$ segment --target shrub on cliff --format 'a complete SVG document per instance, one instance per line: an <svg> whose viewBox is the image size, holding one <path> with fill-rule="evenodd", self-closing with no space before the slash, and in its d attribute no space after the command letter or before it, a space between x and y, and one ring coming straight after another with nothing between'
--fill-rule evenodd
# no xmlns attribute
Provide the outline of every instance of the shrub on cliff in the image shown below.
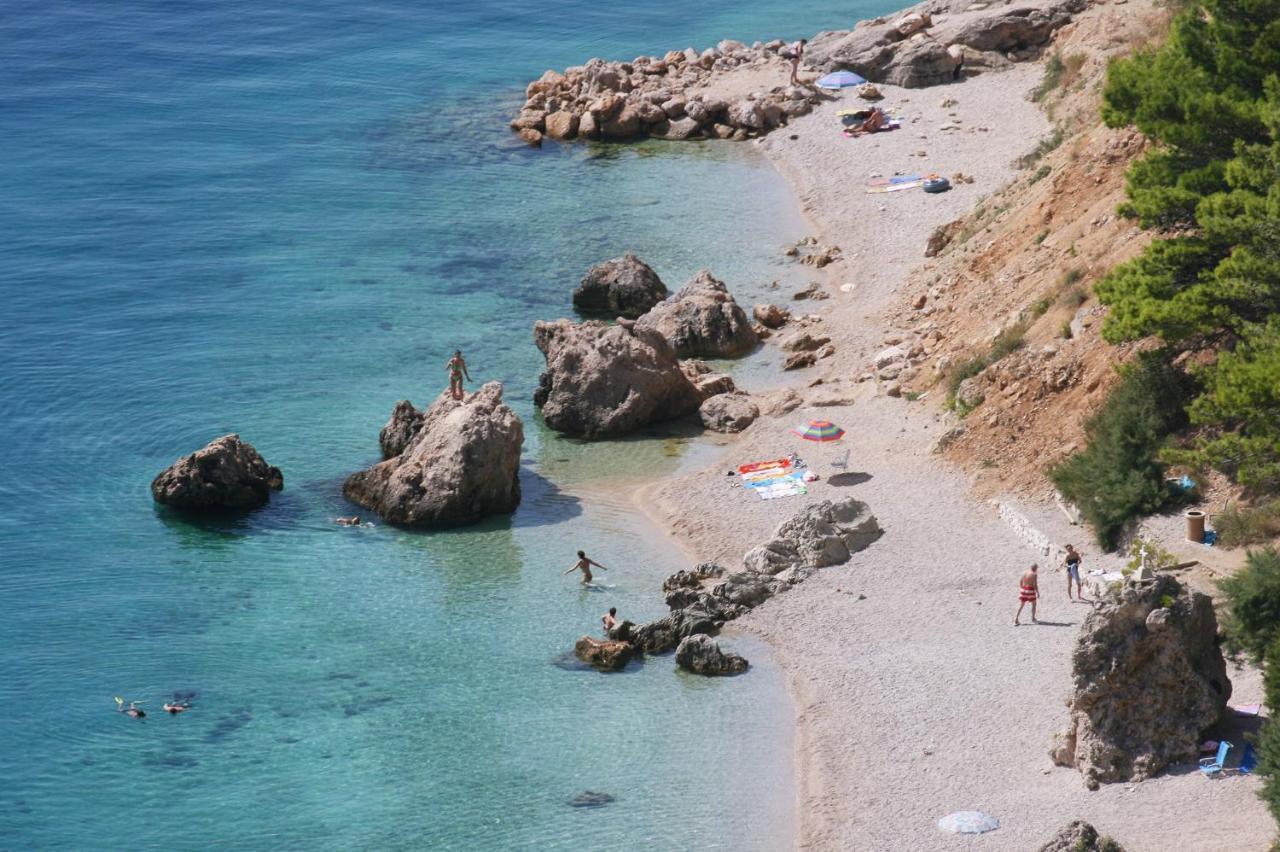
<svg viewBox="0 0 1280 852"><path fill-rule="evenodd" d="M1167 42L1112 64L1104 94L1104 118L1110 126L1134 125L1157 144L1129 170L1125 211L1163 234L1139 256L1119 266L1096 285L1095 292L1110 309L1102 334L1113 343L1156 335L1168 344L1171 356L1187 350L1223 352L1222 357L1202 369L1205 393L1191 409L1200 432L1190 452L1178 460L1217 467L1246 485L1264 491L1280 486L1280 396L1274 376L1280 357L1280 329L1272 317L1280 310L1280 201L1280 79L1275 75L1280 66L1280 0L1199 0L1175 17Z"/></svg>
<svg viewBox="0 0 1280 852"><path fill-rule="evenodd" d="M1249 552L1244 566L1236 574L1220 582L1220 588L1226 598L1227 606L1223 619L1223 627L1227 646L1231 651L1247 653L1255 662L1280 658L1272 656L1271 652L1280 638L1280 552L1271 547Z"/></svg>
<svg viewBox="0 0 1280 852"><path fill-rule="evenodd" d="M1125 367L1122 378L1101 408L1085 425L1087 448L1048 471L1051 481L1066 498L1075 503L1095 533L1099 545L1113 549L1124 527L1132 520L1160 509L1171 496L1164 486L1164 469L1157 456L1167 437L1187 424L1182 408L1190 394L1188 377L1168 365L1160 352L1143 355L1136 364Z"/></svg>

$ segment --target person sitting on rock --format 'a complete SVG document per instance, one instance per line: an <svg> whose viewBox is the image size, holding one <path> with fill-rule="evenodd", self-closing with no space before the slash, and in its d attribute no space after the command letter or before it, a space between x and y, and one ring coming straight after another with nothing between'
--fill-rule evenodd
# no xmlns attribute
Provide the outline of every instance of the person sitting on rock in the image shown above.
<svg viewBox="0 0 1280 852"><path fill-rule="evenodd" d="M456 401L464 399L463 379L471 380L465 360L460 350L456 350L447 365L447 370L450 376L449 392Z"/></svg>
<svg viewBox="0 0 1280 852"><path fill-rule="evenodd" d="M581 571L583 575L582 583L586 585L591 583L592 579L591 567L594 566L602 570L608 570L606 567L587 557L583 551L579 550L577 553L578 560L575 564L565 571L562 575L566 575L575 571Z"/></svg>
<svg viewBox="0 0 1280 852"><path fill-rule="evenodd" d="M1038 587L1038 565L1033 564L1028 571L1024 573L1020 579L1020 604L1014 620L1015 627L1020 625L1019 619L1025 605L1029 602L1031 606L1031 623L1038 623L1036 617L1037 600L1039 596Z"/></svg>
<svg viewBox="0 0 1280 852"><path fill-rule="evenodd" d="M618 623L616 616L617 611L615 607L611 607L606 614L601 617L604 630L607 636L617 625Z"/></svg>

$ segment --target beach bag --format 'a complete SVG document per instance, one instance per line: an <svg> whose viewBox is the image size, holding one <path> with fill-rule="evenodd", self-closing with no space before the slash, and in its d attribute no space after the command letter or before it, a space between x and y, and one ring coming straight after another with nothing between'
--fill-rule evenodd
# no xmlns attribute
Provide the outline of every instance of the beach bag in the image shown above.
<svg viewBox="0 0 1280 852"><path fill-rule="evenodd" d="M941 193L947 191L950 187L950 182L946 178L940 177L927 178L923 183L923 188L926 193Z"/></svg>

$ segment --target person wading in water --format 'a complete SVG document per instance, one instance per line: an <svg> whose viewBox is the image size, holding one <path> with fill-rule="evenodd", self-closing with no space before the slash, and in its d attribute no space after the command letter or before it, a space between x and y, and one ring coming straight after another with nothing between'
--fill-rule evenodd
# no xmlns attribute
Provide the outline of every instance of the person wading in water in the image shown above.
<svg viewBox="0 0 1280 852"><path fill-rule="evenodd" d="M577 554L578 559L576 563L564 572L562 576L567 575L575 571L581 571L583 575L582 583L585 585L591 583L592 579L591 567L594 566L602 570L608 570L606 567L587 557L583 551L579 550Z"/></svg>
<svg viewBox="0 0 1280 852"><path fill-rule="evenodd" d="M463 380L471 381L466 362L460 350L456 350L447 365L447 370L450 377L449 391L454 400L462 400L465 395L463 387Z"/></svg>

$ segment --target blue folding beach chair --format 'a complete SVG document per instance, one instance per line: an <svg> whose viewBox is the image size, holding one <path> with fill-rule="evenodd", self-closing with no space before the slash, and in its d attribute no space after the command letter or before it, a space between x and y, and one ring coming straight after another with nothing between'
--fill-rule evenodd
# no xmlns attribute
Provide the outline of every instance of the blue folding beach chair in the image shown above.
<svg viewBox="0 0 1280 852"><path fill-rule="evenodd" d="M1215 758L1205 758L1200 760L1199 767L1201 772L1210 777L1216 776L1222 773L1228 751L1233 745L1225 740L1220 742Z"/></svg>
<svg viewBox="0 0 1280 852"><path fill-rule="evenodd" d="M1255 768L1257 762L1252 743L1247 743L1237 771L1241 774L1250 774Z"/></svg>

